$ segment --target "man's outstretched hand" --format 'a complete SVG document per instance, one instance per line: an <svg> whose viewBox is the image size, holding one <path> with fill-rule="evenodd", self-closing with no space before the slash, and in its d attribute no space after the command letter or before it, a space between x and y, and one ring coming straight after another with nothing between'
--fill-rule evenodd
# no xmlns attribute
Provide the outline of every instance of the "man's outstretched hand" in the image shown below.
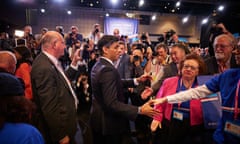
<svg viewBox="0 0 240 144"><path fill-rule="evenodd" d="M140 114L145 115L151 117L152 117L156 116L160 114L159 110L153 108L154 102L153 100L150 100L144 104L140 107Z"/></svg>

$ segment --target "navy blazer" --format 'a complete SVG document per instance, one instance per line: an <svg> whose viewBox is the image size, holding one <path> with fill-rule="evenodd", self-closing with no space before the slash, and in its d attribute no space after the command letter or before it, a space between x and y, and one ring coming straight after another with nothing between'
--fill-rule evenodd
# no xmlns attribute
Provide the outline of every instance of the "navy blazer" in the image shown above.
<svg viewBox="0 0 240 144"><path fill-rule="evenodd" d="M126 54L123 54L120 60L119 64L117 68L121 78L124 79L131 78L131 66L130 57L129 55L125 53Z"/></svg>
<svg viewBox="0 0 240 144"><path fill-rule="evenodd" d="M96 63L92 69L91 73L92 95L92 104L90 116L90 122L92 130L103 135L114 134L119 134L123 133L127 131L129 127L129 120L134 120L137 116L138 111L138 107L124 103L126 101L123 95L123 87L129 87L134 85L133 80L121 80L120 76L117 70L110 62L103 58L99 58L101 59Z"/></svg>

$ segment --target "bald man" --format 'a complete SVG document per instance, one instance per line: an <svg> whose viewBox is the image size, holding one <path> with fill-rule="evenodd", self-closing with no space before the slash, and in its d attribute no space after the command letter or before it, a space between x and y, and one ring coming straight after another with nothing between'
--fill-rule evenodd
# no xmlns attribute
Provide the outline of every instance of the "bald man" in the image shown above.
<svg viewBox="0 0 240 144"><path fill-rule="evenodd" d="M77 61L80 60L79 53L80 49L76 50L71 65L68 70L64 72L58 59L64 54L64 50L66 47L63 37L59 33L55 31L49 31L42 37L41 41L42 51L35 59L32 66L31 76L33 95L34 101L36 102L38 109L40 113L39 118L39 125L35 125L39 128L45 139L47 144L57 143L62 144L83 144L83 141L80 128L77 122L77 115L76 111L78 102L76 95L73 90L70 83L71 80L76 77L77 71Z"/></svg>
<svg viewBox="0 0 240 144"><path fill-rule="evenodd" d="M0 72L7 72L13 74L15 73L17 60L16 59L15 55L12 52L8 51L0 51Z"/></svg>

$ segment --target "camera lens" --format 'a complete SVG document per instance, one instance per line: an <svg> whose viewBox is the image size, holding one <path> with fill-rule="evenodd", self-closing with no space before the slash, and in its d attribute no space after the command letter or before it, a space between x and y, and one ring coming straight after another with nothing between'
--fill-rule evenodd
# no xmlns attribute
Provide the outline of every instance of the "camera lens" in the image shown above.
<svg viewBox="0 0 240 144"><path fill-rule="evenodd" d="M97 29L96 28L95 33L98 33L99 31L99 29Z"/></svg>
<svg viewBox="0 0 240 144"><path fill-rule="evenodd" d="M133 57L133 61L137 61L141 58L140 57L136 55L134 56Z"/></svg>

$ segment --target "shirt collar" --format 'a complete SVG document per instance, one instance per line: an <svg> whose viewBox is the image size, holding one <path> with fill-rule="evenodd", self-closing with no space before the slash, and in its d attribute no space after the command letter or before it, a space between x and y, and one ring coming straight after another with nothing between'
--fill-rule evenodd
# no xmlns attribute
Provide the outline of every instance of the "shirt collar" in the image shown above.
<svg viewBox="0 0 240 144"><path fill-rule="evenodd" d="M101 56L103 57L100 57L106 60L112 64L114 66L113 62L109 59L105 57Z"/></svg>
<svg viewBox="0 0 240 144"><path fill-rule="evenodd" d="M42 52L56 65L58 64L58 59L52 55L43 50Z"/></svg>

